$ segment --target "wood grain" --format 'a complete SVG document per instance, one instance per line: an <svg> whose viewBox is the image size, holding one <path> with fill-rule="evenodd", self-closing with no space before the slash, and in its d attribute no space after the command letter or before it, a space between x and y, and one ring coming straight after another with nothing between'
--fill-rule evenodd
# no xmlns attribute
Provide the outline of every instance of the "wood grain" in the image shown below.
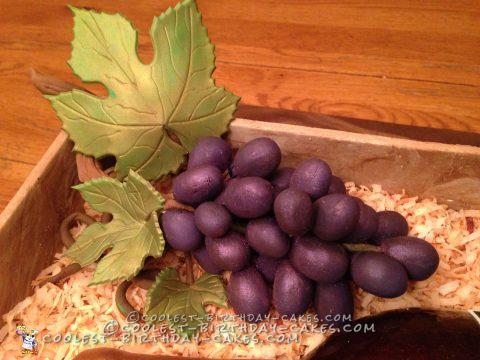
<svg viewBox="0 0 480 360"><path fill-rule="evenodd" d="M291 110L259 106L240 104L237 110L236 114L238 118L251 119L269 122L280 123L345 131L363 134L368 134L381 135L391 137L411 139L422 141L436 142L448 144L456 144L478 146L480 142L480 134L466 131L455 131L447 129L440 129L390 123L354 118L333 116L317 113Z"/></svg>
<svg viewBox="0 0 480 360"><path fill-rule="evenodd" d="M241 96L243 104L354 118L403 126L415 125L424 128L446 129L480 134L480 3L473 1L364 1L284 0L197 0L212 41L216 44L217 66L216 81ZM9 171L4 170L0 182L0 210L20 185L26 169L36 163L58 132L60 124L50 106L30 84L28 73L30 66L78 84L66 62L70 56L73 20L64 0L55 0L39 3L32 0L24 0L21 7L14 0L3 0L0 16L0 106L2 113L0 120L0 159L11 162L9 169L16 175L7 180ZM139 30L139 50L141 58L147 62L153 57L148 31L153 17L175 4L175 0L147 0L139 2L113 2L105 0L74 0L72 5L92 7L109 12L122 12L131 19ZM89 89L105 93L100 86L90 85ZM11 167L18 160L19 170Z"/></svg>
<svg viewBox="0 0 480 360"><path fill-rule="evenodd" d="M26 163L0 158L0 182L1 186L0 197L0 208L4 208L9 201L12 195L17 191L19 187L26 178L32 169L35 164Z"/></svg>
<svg viewBox="0 0 480 360"><path fill-rule="evenodd" d="M0 314L4 313L31 292L30 281L34 279L41 270L51 263L54 253L60 249L61 241L57 235L59 224L74 207L74 199L79 196L70 187L78 181L76 174L75 161L71 143L67 139L66 134L62 132L57 137L43 157L30 174L21 188L5 209L0 215L0 247L1 251L0 264L1 269L11 269L11 271L2 271L0 275Z"/></svg>

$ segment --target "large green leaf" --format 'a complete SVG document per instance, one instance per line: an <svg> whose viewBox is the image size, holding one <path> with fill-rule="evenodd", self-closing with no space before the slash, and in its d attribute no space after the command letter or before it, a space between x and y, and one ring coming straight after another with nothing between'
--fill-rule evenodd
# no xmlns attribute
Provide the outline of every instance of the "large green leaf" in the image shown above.
<svg viewBox="0 0 480 360"><path fill-rule="evenodd" d="M170 318L170 325L180 333L189 336L194 335L198 330L202 323L207 321L204 305L211 304L226 307L226 297L224 285L220 277L205 273L193 284L189 286L181 282L175 269L169 268L165 268L157 277L154 283L147 293L146 315L152 319L158 319L162 316L166 316ZM180 316L186 317L182 320Z"/></svg>
<svg viewBox="0 0 480 360"><path fill-rule="evenodd" d="M84 91L76 90L48 97L75 145L74 150L99 158L113 154L117 158L116 171L121 179L132 169L148 180L153 180L178 169L186 153L192 148L199 138L211 135L218 136L227 131L239 98L221 87L217 87L211 76L214 69L214 52L194 0L185 0L154 19L151 32L155 59L149 64L143 64L137 56L137 33L130 22L119 14L113 15L71 7L74 14L74 35L72 56L69 63L76 74L85 82L101 82L108 90L108 97L100 98ZM176 135L181 145L171 139L171 134Z"/></svg>
<svg viewBox="0 0 480 360"><path fill-rule="evenodd" d="M106 249L111 250L99 261L91 284L97 284L122 279L129 280L140 271L147 256L160 257L164 249L164 240L159 225L156 210L163 208L164 200L158 192L144 179L131 170L124 183L107 177L97 179L75 186L85 200L92 208L100 212L107 212L113 215L112 221L106 224L100 223L95 223L86 228L67 251L65 255L84 266L88 265L99 259Z"/></svg>

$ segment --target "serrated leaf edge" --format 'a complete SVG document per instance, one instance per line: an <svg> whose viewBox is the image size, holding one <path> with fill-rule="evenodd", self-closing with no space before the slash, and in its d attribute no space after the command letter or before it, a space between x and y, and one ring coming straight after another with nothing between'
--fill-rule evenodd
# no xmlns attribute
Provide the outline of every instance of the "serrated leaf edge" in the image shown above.
<svg viewBox="0 0 480 360"><path fill-rule="evenodd" d="M91 280L88 285L89 286L99 285L101 284L119 281L121 280L125 281L129 281L139 273L142 269L144 265L146 258L151 255L147 254L142 259L139 267L129 276L120 276L100 281L95 281L95 272ZM162 246L161 253L163 254L165 247L165 241L159 223L157 213L154 211L149 215L154 217L154 222L155 228L163 241L162 242Z"/></svg>
<svg viewBox="0 0 480 360"><path fill-rule="evenodd" d="M165 268L156 276L155 280L147 292L146 297L145 310L145 314L149 315L148 314L151 310L152 293L155 291L157 286L163 281L169 277L171 273L174 275L174 280L181 282L178 272L175 268ZM208 277L216 280L220 282L224 288L223 282L220 276L211 274L205 272L191 285L189 286L185 284L186 288L195 290L196 291L195 287L196 283L200 281L204 277ZM221 300L223 300L222 304L209 302L201 305L204 307L207 305L213 305L221 307L228 307L226 295L224 293Z"/></svg>
<svg viewBox="0 0 480 360"><path fill-rule="evenodd" d="M89 13L94 13L99 15L102 14L106 14L112 16L118 16L126 20L130 24L136 35L135 38L135 51L139 60L138 53L138 31L131 20L129 18L118 12L117 13L113 13L98 11L95 9L88 9L67 4L67 6L72 12L74 16L74 24L73 31L75 35L75 32L75 17L82 12ZM97 83L97 81L85 81L75 70L72 66L71 63L73 51L73 41L75 40L75 36L70 43L72 49L71 56L67 62L68 66L71 68L73 73L83 81L81 82L90 83ZM101 83L101 85L105 87L108 91L108 97L110 97L110 89L105 85ZM76 91L75 90L83 92L88 94L89 93L78 89L74 89L68 92Z"/></svg>
<svg viewBox="0 0 480 360"><path fill-rule="evenodd" d="M123 187L125 182L131 177L136 179L146 186L149 191L159 200L160 204L159 208L155 211L153 211L145 221L146 224L153 215L154 225L157 233L161 238L161 254L163 254L165 247L165 241L160 226L157 211L162 210L165 203L165 200L161 194L154 188L150 182L146 180L132 169L130 169L129 173L124 182L107 176L99 178L92 179L84 183L82 183L72 186L72 188L82 193L83 188L92 184L109 183L120 183ZM145 260L149 255L147 254L142 258L140 267L130 276L120 276L106 280L99 281L95 281L95 272L92 279L88 285L89 286L97 285L109 282L114 282L118 280L130 280L140 272L143 267ZM89 204L94 210L96 209L93 205Z"/></svg>
<svg viewBox="0 0 480 360"><path fill-rule="evenodd" d="M154 282L153 282L146 295L145 311L146 315L151 309L150 307L152 298L152 294L155 290L159 283L169 276L171 272L174 275L176 280L180 281L179 274L178 276L178 271L174 268L167 267L167 268L162 269L156 277Z"/></svg>
<svg viewBox="0 0 480 360"><path fill-rule="evenodd" d="M194 0L182 0L173 7L169 7L163 12L159 16L155 16L150 29L150 38L153 45L154 39L153 32L155 21L163 19L172 12L177 11L182 7L186 8L191 6L193 11L195 12L193 16L197 16L199 20L201 28L205 30L205 33L208 40L208 44L212 46L213 60L213 65L209 75L213 85L214 86L228 93L232 96L232 103L235 107L229 119L221 130L220 136L228 131L230 124L235 118L234 114L237 108L240 97L229 91L223 86L216 86L216 79L211 76L216 68L216 63L215 46L211 41L208 30L202 22L203 17ZM154 63L156 54L149 64L145 64L138 56L138 31L131 20L127 17L120 13L112 13L76 7L72 5L67 5L74 15L74 22L77 15L83 12L87 13L104 14L111 16L119 16L128 22L135 33L135 52L139 61L144 65L148 66ZM60 93L57 95L44 95L47 100L49 100L55 110L54 103L57 97L63 94L79 92L96 97L96 95L77 89ZM67 62L73 73L86 83L95 83L98 81L85 81L75 70L71 64L72 56ZM91 152L79 149L75 141L73 150L89 156L94 156L93 151ZM191 149L182 143L177 143L187 154ZM181 162L177 168L169 171L170 174L175 174L180 170ZM65 122L62 120L62 129L70 135L70 132L66 129ZM111 99L110 91L106 85L102 84L108 91ZM73 54L73 39L71 45L72 49L71 54ZM168 121L163 126L168 127ZM165 136L169 136L165 130ZM112 154L116 158L118 157ZM75 25L74 30L75 33Z"/></svg>
<svg viewBox="0 0 480 360"><path fill-rule="evenodd" d="M130 168L128 175L121 181L117 179L106 176L92 179L86 182L71 186L72 188L82 193L83 189L88 186L97 184L114 183L119 183L123 187L130 177L134 178L141 182L152 194L152 195L158 199L160 203L159 210L163 209L164 203L165 205L165 200L161 193L156 190L154 186L135 171ZM95 210L96 210L93 205L89 204ZM144 221L148 221L148 217L147 219Z"/></svg>

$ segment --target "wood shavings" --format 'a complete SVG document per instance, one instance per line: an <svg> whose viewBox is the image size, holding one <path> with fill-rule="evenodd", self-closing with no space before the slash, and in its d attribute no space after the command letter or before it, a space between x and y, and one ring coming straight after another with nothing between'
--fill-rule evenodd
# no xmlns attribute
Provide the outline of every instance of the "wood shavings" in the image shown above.
<svg viewBox="0 0 480 360"><path fill-rule="evenodd" d="M423 238L434 246L440 255L440 263L437 272L430 278L424 281L411 284L407 293L399 298L391 299L383 299L375 297L360 290L356 290L356 316L364 316L392 309L416 306L435 309L446 308L461 310L466 310L480 306L480 210L464 210L456 211L449 209L446 205L438 204L435 199L426 199L420 200L416 197L410 197L405 194L389 194L379 186L373 186L371 190L363 186L357 187L352 183L346 183L347 189L350 195L357 196L378 211L385 209L398 211L406 218L410 228L409 235ZM474 230L468 228L467 218L471 218L474 225Z"/></svg>

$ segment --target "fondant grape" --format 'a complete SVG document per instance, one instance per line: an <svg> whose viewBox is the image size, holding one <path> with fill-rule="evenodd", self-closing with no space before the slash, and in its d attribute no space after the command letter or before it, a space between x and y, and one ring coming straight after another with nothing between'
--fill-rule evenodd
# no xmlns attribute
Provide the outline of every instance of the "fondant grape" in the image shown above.
<svg viewBox="0 0 480 360"><path fill-rule="evenodd" d="M236 314L244 316L247 321L255 321L263 317L268 314L270 305L270 299L268 286L260 274L255 268L251 266L241 271L235 272L231 274L227 288L227 293L228 301L233 308Z"/></svg>
<svg viewBox="0 0 480 360"><path fill-rule="evenodd" d="M202 244L203 236L197 228L195 224L193 212L181 209L168 209L161 216L161 223L164 236L166 241L176 250L189 251L196 249Z"/></svg>
<svg viewBox="0 0 480 360"><path fill-rule="evenodd" d="M297 270L307 277L317 282L326 283L334 283L342 279L348 269L349 264L349 260L346 252L340 244L322 241L315 237L310 235L305 235L294 239L289 255L290 261Z"/></svg>
<svg viewBox="0 0 480 360"><path fill-rule="evenodd" d="M406 268L409 278L413 280L424 280L430 277L436 270L439 264L439 256L437 251L431 244L424 240L416 237L406 236L383 239L380 247L384 253L398 261Z"/></svg>
<svg viewBox="0 0 480 360"><path fill-rule="evenodd" d="M219 169L211 165L202 165L186 171L178 175L173 182L173 194L175 199L182 203L188 204L193 206L197 206L203 202L213 199L219 195L223 189L224 184L223 180L223 176Z"/></svg>
<svg viewBox="0 0 480 360"><path fill-rule="evenodd" d="M378 227L378 215L376 211L372 208L364 203L359 199L355 198L359 204L360 208L359 218L352 232L341 240L344 242L351 243L356 243L365 242L371 238L376 232Z"/></svg>
<svg viewBox="0 0 480 360"><path fill-rule="evenodd" d="M236 182L240 178L231 178L226 181L225 186L221 193L215 198L214 202L215 202L221 205L226 206L226 197L225 195L228 187Z"/></svg>
<svg viewBox="0 0 480 360"><path fill-rule="evenodd" d="M331 181L332 173L330 168L327 163L319 159L312 158L303 162L296 168L291 177L290 187L305 192L314 200L326 194L327 194Z"/></svg>
<svg viewBox="0 0 480 360"><path fill-rule="evenodd" d="M274 196L276 197L279 193L288 188L290 183L291 177L294 171L294 169L290 167L284 167L276 170L270 179L270 183L271 183L274 189Z"/></svg>
<svg viewBox="0 0 480 360"><path fill-rule="evenodd" d="M320 198L314 204L314 224L313 231L319 239L327 241L337 241L349 235L354 229L358 221L360 213L360 207L356 200L348 195L340 194L331 194Z"/></svg>
<svg viewBox="0 0 480 360"><path fill-rule="evenodd" d="M286 315L290 316L295 315L301 315L306 311L312 300L313 295L314 283L300 273L285 259L279 266L276 272L273 287L273 304L280 315Z"/></svg>
<svg viewBox="0 0 480 360"><path fill-rule="evenodd" d="M275 218L271 217L266 217L249 221L246 228L246 238L250 246L257 252L262 255L274 258L280 258L286 255L290 247L290 241L288 235L281 230Z"/></svg>
<svg viewBox="0 0 480 360"><path fill-rule="evenodd" d="M342 194L346 194L346 188L344 183L342 179L336 176L333 176L332 174L330 185L328 189L328 194L332 194L337 193Z"/></svg>
<svg viewBox="0 0 480 360"><path fill-rule="evenodd" d="M275 199L274 204L274 211L276 219L281 229L288 234L292 236L302 235L309 231L312 225L313 219L313 206L310 198L306 193L299 190L288 188L280 193Z"/></svg>
<svg viewBox="0 0 480 360"><path fill-rule="evenodd" d="M248 265L250 257L250 249L244 237L240 233L233 231L229 231L225 236L217 238L206 237L205 243L208 254L210 258L216 266L228 271L238 271L244 268Z"/></svg>
<svg viewBox="0 0 480 360"><path fill-rule="evenodd" d="M230 145L226 141L219 137L210 136L200 139L189 155L188 168L189 169L203 165L211 165L217 167L222 173L226 170L230 164L232 156L232 150Z"/></svg>
<svg viewBox="0 0 480 360"><path fill-rule="evenodd" d="M354 282L357 286L374 295L386 298L392 298L397 297L405 293L407 289L408 276L406 271L402 264L385 254L378 252L372 252L368 251L354 254L351 263L351 275Z"/></svg>
<svg viewBox="0 0 480 360"><path fill-rule="evenodd" d="M243 177L236 180L226 188L225 199L226 206L231 213L241 218L256 218L266 215L271 209L273 201L273 186L266 180L259 177Z"/></svg>
<svg viewBox="0 0 480 360"><path fill-rule="evenodd" d="M262 137L250 141L241 147L238 151L231 165L230 172L232 177L258 177L267 178L276 170L281 160L281 154L280 149L274 141L268 138Z"/></svg>
<svg viewBox="0 0 480 360"><path fill-rule="evenodd" d="M263 276L268 283L273 283L275 276L277 270L280 264L285 258L277 259L264 256L260 255L254 258L254 264L257 269Z"/></svg>
<svg viewBox="0 0 480 360"><path fill-rule="evenodd" d="M348 283L344 281L331 284L317 284L315 291L314 302L314 306L320 322L333 325L339 327L353 319L353 309L354 311L353 297Z"/></svg>
<svg viewBox="0 0 480 360"><path fill-rule="evenodd" d="M196 208L194 213L195 223L198 229L205 235L211 237L220 237L226 234L232 223L232 218L226 207L214 202L205 202Z"/></svg>
<svg viewBox="0 0 480 360"><path fill-rule="evenodd" d="M205 245L202 245L202 246L192 252L192 254L196 260L202 268L202 269L211 274L218 274L222 273L224 269L221 269L223 268L217 266L212 260L208 254L208 252Z"/></svg>
<svg viewBox="0 0 480 360"><path fill-rule="evenodd" d="M400 236L404 236L408 234L408 224L404 217L400 213L393 211L379 211L378 214L378 227L376 233L371 237L371 242L378 245L382 242L383 239L393 237Z"/></svg>

